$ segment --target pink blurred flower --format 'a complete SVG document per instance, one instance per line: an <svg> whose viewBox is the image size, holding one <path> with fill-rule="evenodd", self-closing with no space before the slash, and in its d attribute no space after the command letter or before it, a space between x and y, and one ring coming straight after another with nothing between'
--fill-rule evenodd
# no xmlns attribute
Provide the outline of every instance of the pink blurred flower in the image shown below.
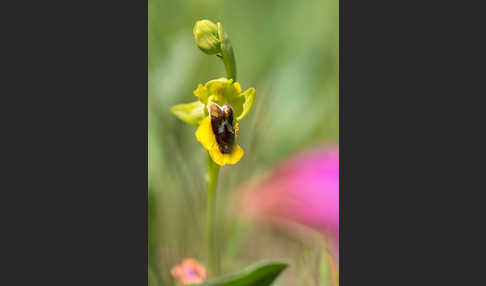
<svg viewBox="0 0 486 286"><path fill-rule="evenodd" d="M185 258L187 259L183 259L182 263L175 266L171 269L171 273L173 277L177 279L182 285L186 285L202 283L206 278L206 270L204 266L200 264L194 259L190 258Z"/></svg>
<svg viewBox="0 0 486 286"><path fill-rule="evenodd" d="M339 233L339 145L334 145L306 151L282 162L259 180L242 188L239 193L237 199L244 212L261 221L280 222L292 222L307 226L324 234L332 239L334 246L337 246Z"/></svg>

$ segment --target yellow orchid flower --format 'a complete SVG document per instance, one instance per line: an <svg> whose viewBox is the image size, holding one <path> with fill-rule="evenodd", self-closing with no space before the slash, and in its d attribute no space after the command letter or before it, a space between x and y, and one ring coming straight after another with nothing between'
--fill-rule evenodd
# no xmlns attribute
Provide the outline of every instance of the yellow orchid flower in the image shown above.
<svg viewBox="0 0 486 286"><path fill-rule="evenodd" d="M228 164L236 164L242 157L244 153L243 149L235 143L239 127L238 122L244 118L251 109L256 94L254 88L249 88L243 93L239 83L227 78L219 78L208 82L204 85L200 84L194 92L194 94L199 100L188 104L182 104L174 106L171 110L175 116L189 124L198 125L198 128L195 134L197 139L208 152L214 162L221 166Z"/></svg>

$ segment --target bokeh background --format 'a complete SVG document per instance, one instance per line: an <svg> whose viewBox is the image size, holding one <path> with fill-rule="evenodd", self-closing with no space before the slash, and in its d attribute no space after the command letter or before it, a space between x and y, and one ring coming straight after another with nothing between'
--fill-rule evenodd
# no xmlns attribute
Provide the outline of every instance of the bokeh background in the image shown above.
<svg viewBox="0 0 486 286"><path fill-rule="evenodd" d="M279 230L250 223L238 219L231 206L233 195L240 185L250 181L289 156L305 149L329 143L337 143L339 135L338 108L338 34L338 0L309 0L305 1L255 0L225 1L219 0L148 0L148 76L149 104L148 108L149 176L149 286L174 285L169 269L184 257L193 257L204 262L204 231L205 183L204 179L206 152L196 140L194 134L196 127L184 123L169 113L172 105L195 101L193 91L199 83L226 76L223 64L216 57L204 54L195 45L192 32L195 21L202 19L221 22L233 45L236 59L238 78L243 90L253 86L256 90L256 100L250 113L240 124L238 141L245 151L245 155L237 165L222 167L220 174L218 192L217 235L223 273L231 273L262 259L277 258L290 260L291 266L278 281L276 285L320 285L318 264L320 257L319 245L284 233Z"/></svg>

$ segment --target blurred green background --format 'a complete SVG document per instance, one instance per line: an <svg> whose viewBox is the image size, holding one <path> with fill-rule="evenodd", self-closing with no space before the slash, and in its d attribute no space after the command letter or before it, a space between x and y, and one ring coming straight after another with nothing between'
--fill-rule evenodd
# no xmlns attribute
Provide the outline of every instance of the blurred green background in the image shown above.
<svg viewBox="0 0 486 286"><path fill-rule="evenodd" d="M205 152L194 136L196 127L185 124L170 113L170 107L176 104L192 102L196 99L192 92L200 84L226 75L223 64L218 58L204 54L195 45L192 32L195 21L202 19L221 22L233 45L236 58L238 78L243 90L253 86L256 90L256 100L250 114L240 124L238 142L246 154L237 165L222 167L220 174L218 192L218 222L217 237L221 255L222 271L227 274L265 258L282 258L290 260L291 266L277 282L278 285L320 285L318 264L320 253L315 246L287 236L275 230L245 223L235 219L231 211L230 199L237 186L254 178L286 157L306 148L338 141L338 34L338 0L310 0L306 1L254 0L227 1L215 0L148 0L148 52L149 192L149 285L174 285L169 270L184 257L193 257L204 263Z"/></svg>

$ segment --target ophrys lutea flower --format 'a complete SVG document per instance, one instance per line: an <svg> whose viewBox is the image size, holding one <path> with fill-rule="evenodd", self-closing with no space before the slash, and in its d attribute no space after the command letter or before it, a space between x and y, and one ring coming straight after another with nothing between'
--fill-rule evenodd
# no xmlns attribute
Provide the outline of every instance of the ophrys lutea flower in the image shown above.
<svg viewBox="0 0 486 286"><path fill-rule="evenodd" d="M214 162L221 166L228 164L236 164L242 157L244 153L243 149L235 142L238 134L238 122L244 118L251 109L255 96L255 91L252 87L243 92L239 83L227 78L220 78L208 82L204 85L200 84L194 92L194 94L199 100L188 104L181 104L173 107L171 112L180 119L190 124L197 125L198 128L195 134L197 139L208 152Z"/></svg>

